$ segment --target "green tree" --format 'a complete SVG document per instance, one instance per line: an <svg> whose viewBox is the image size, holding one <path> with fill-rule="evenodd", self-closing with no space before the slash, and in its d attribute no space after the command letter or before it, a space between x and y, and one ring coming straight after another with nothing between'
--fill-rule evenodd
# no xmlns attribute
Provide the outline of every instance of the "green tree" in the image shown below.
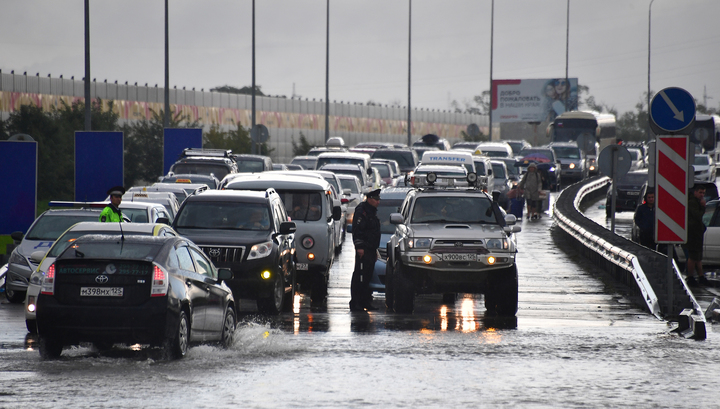
<svg viewBox="0 0 720 409"><path fill-rule="evenodd" d="M293 136L291 140L293 151L293 156L302 156L306 155L312 149L314 145L309 143L307 139L302 132L300 132L299 141L299 145L295 141Z"/></svg>
<svg viewBox="0 0 720 409"><path fill-rule="evenodd" d="M164 113L162 109L160 112L151 111L153 118L136 121L132 123L123 125L121 129L124 133L125 155L124 159L125 175L125 186L130 186L154 182L157 178L163 174L163 121ZM196 121L190 122L188 117L178 113L170 118L169 128L198 128L200 124Z"/></svg>

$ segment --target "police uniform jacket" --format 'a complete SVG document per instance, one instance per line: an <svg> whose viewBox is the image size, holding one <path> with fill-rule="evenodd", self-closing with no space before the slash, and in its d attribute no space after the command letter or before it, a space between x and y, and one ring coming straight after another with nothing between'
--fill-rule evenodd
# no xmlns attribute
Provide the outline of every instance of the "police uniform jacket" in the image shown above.
<svg viewBox="0 0 720 409"><path fill-rule="evenodd" d="M99 222L122 222L122 215L121 211L112 204L110 204L104 208L99 217Z"/></svg>
<svg viewBox="0 0 720 409"><path fill-rule="evenodd" d="M353 242L356 249L362 249L372 251L376 250L379 246L381 237L381 225L377 215L377 208L371 205L366 202L362 202L356 207L353 218L352 228Z"/></svg>

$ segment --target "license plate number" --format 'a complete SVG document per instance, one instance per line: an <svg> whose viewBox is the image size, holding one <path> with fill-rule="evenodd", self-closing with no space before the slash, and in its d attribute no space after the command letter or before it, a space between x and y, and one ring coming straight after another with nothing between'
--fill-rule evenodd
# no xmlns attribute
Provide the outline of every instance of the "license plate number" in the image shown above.
<svg viewBox="0 0 720 409"><path fill-rule="evenodd" d="M296 270L308 270L308 263L297 263L296 266Z"/></svg>
<svg viewBox="0 0 720 409"><path fill-rule="evenodd" d="M123 297L123 287L81 287L80 296L88 296L111 297Z"/></svg>
<svg viewBox="0 0 720 409"><path fill-rule="evenodd" d="M470 253L451 253L447 254L443 254L443 260L446 261L476 261L476 254Z"/></svg>

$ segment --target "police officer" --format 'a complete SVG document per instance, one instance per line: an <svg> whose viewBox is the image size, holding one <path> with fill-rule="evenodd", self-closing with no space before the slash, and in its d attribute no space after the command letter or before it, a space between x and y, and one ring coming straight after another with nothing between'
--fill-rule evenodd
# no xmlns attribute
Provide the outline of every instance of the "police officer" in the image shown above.
<svg viewBox="0 0 720 409"><path fill-rule="evenodd" d="M381 231L381 225L377 215L377 210L380 200L380 189L376 189L367 194L367 199L356 207L353 218L352 229L353 242L356 250L355 265L351 282L351 296L350 311L378 310L370 302L371 292L369 286L377 256L377 249L380 243Z"/></svg>
<svg viewBox="0 0 720 409"><path fill-rule="evenodd" d="M107 191L107 193L110 197L110 203L104 208L99 217L99 222L123 222L122 214L119 206L122 200L122 196L126 191L124 187L120 186L115 186Z"/></svg>

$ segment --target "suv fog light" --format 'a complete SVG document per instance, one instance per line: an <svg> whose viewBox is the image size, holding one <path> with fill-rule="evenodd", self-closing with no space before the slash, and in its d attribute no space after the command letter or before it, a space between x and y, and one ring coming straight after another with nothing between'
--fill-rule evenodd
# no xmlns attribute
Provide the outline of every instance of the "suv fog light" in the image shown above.
<svg viewBox="0 0 720 409"><path fill-rule="evenodd" d="M307 260L313 261L315 259L315 255L312 253L308 253L307 258L309 259Z"/></svg>
<svg viewBox="0 0 720 409"><path fill-rule="evenodd" d="M492 256L489 256L487 259L488 264L493 265L491 264L495 264L496 260L496 258Z"/></svg>
<svg viewBox="0 0 720 409"><path fill-rule="evenodd" d="M426 256L423 256L423 260L426 264L430 264L432 261L432 256L428 255L424 255Z"/></svg>
<svg viewBox="0 0 720 409"><path fill-rule="evenodd" d="M261 273L261 277L266 280L269 279L271 275L269 271L264 271Z"/></svg>
<svg viewBox="0 0 720 409"><path fill-rule="evenodd" d="M33 296L29 296L28 298L27 307L27 311L31 312L35 312L36 308L35 301L35 297Z"/></svg>

